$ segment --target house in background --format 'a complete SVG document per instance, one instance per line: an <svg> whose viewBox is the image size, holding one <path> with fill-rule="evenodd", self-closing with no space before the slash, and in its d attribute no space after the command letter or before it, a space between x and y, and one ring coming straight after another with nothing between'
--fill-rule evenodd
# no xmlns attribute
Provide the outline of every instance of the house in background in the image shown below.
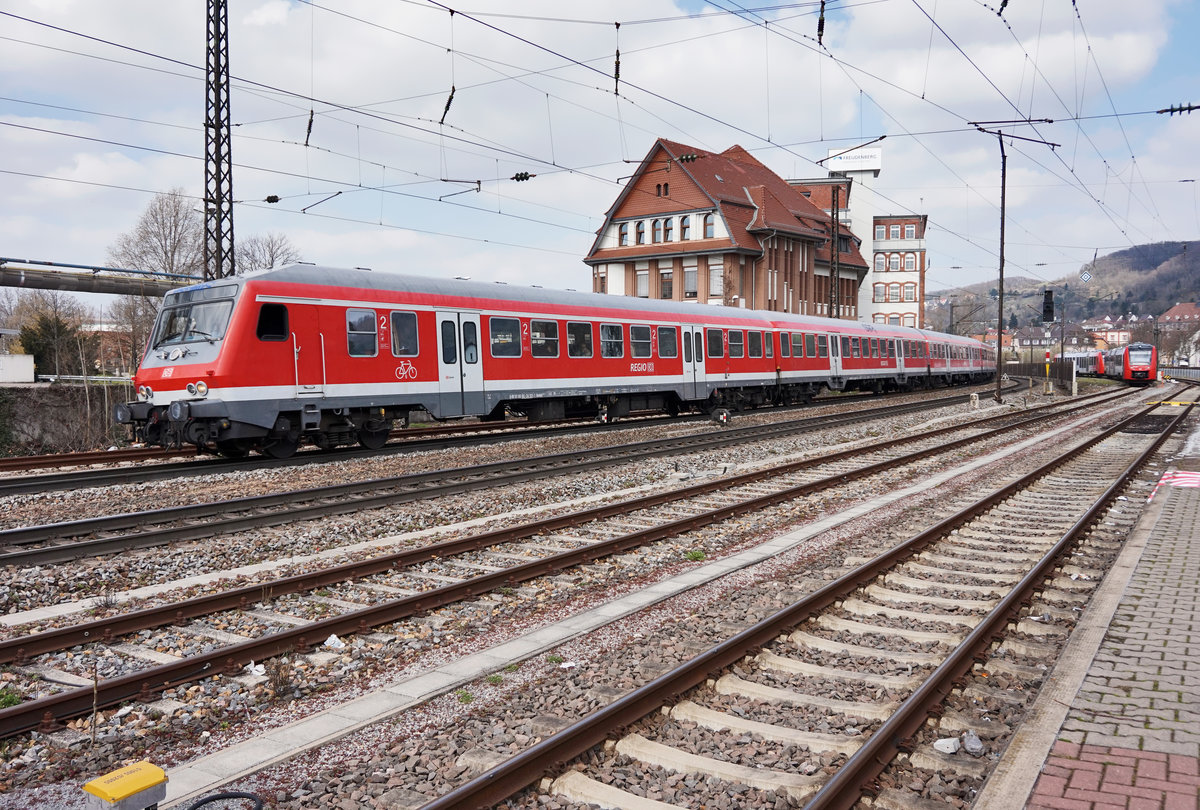
<svg viewBox="0 0 1200 810"><path fill-rule="evenodd" d="M858 288L868 269L859 249L860 240L846 227L836 226L828 213L810 198L813 190L787 183L738 145L717 154L659 138L647 154L608 212L585 261L593 270L594 292L852 319L858 318Z"/></svg>

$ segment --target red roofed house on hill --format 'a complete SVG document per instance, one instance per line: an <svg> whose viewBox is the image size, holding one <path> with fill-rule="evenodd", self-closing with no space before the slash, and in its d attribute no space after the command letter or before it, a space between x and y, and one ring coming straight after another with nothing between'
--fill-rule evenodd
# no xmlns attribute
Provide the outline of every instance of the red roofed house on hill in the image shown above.
<svg viewBox="0 0 1200 810"><path fill-rule="evenodd" d="M859 285L869 269L859 250L860 240L843 225L837 227L839 251L831 257L834 226L831 216L806 197L806 188L790 185L737 145L717 154L659 138L608 212L585 262L593 268L593 291L658 299L732 305L754 309L826 316L831 315L830 274L837 278L832 316L856 320Z"/></svg>

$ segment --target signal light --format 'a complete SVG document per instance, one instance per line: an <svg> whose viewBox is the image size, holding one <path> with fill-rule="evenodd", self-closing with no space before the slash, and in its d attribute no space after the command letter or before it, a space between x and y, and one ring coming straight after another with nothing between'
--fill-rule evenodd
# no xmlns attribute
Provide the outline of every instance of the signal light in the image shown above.
<svg viewBox="0 0 1200 810"><path fill-rule="evenodd" d="M1046 289L1043 294L1042 322L1052 322L1055 317L1054 311L1053 292Z"/></svg>

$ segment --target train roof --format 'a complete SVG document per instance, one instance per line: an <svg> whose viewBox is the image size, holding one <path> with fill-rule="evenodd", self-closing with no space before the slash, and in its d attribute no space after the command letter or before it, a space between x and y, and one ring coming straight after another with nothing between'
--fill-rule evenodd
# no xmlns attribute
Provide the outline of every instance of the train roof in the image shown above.
<svg viewBox="0 0 1200 810"><path fill-rule="evenodd" d="M659 314L669 313L695 316L699 305L714 316L733 319L754 319L765 321L778 328L801 328L832 331L863 330L895 338L931 340L977 346L984 345L971 338L915 328L742 308L554 289L494 282L488 283L463 279L412 275L361 268L342 268L303 263L278 268L254 271L232 278L205 282L185 289L201 288L229 282L243 283L261 281L391 292L414 292L426 295L525 302L552 306L623 310Z"/></svg>

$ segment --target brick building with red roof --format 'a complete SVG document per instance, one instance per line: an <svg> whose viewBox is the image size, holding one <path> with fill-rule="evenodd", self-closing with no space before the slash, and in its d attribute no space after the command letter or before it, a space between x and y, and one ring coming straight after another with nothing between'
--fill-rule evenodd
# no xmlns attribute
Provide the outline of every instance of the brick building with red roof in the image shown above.
<svg viewBox="0 0 1200 810"><path fill-rule="evenodd" d="M868 269L859 249L860 240L843 225L837 226L838 253L830 254L835 227L832 218L808 197L810 190L787 183L738 145L717 154L659 138L609 210L585 262L593 268L593 291L650 298L733 305L754 309L827 316L831 314L830 278L837 278L832 315L852 320L857 317L858 288Z"/></svg>

